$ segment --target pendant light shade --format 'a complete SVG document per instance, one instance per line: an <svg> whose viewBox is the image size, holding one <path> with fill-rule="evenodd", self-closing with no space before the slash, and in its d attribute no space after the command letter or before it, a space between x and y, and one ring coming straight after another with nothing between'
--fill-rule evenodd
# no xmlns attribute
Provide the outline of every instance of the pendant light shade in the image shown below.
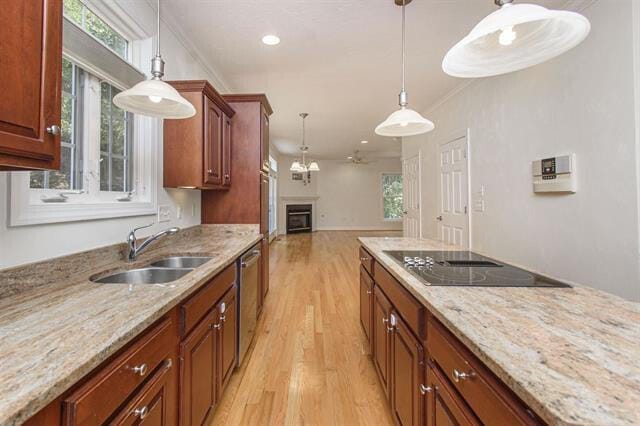
<svg viewBox="0 0 640 426"><path fill-rule="evenodd" d="M194 106L180 95L174 87L160 80L152 80L142 81L130 89L119 93L113 99L114 103L121 109L134 113L149 116L162 118L181 119L188 118L194 116L196 112Z"/></svg>
<svg viewBox="0 0 640 426"><path fill-rule="evenodd" d="M585 39L590 31L590 23L587 18L577 13L568 11L550 10L540 6L531 4L511 4L512 0L495 0L501 8L481 20L467 36L455 45L445 56L442 67L447 74L457 77L475 78L504 74L536 65L551 59L575 47Z"/></svg>
<svg viewBox="0 0 640 426"><path fill-rule="evenodd" d="M320 171L318 163L316 161L312 161L309 165L308 167L308 171Z"/></svg>
<svg viewBox="0 0 640 426"><path fill-rule="evenodd" d="M308 151L308 148L305 143L305 119L310 114L306 113L301 113L299 114L302 119L302 145L300 146L301 154L301 161L296 160L291 163L290 171L295 172L303 173L308 172L315 172L320 171L319 165L316 161L306 162L306 155Z"/></svg>
<svg viewBox="0 0 640 426"><path fill-rule="evenodd" d="M382 123L375 128L375 133L382 136L395 137L412 136L428 132L434 129L434 123L423 117L415 111L402 106L401 109L394 112Z"/></svg>
<svg viewBox="0 0 640 426"><path fill-rule="evenodd" d="M422 134L433 130L435 126L431 121L423 117L417 112L411 109L407 108L408 103L407 96L405 89L405 6L412 0L393 0L402 7L402 87L399 96L399 103L400 109L394 112L383 122L375 128L375 133L381 136L394 137L407 137Z"/></svg>
<svg viewBox="0 0 640 426"><path fill-rule="evenodd" d="M295 172L301 172L301 166L299 162L298 161L294 161L291 166L290 169L290 171Z"/></svg>
<svg viewBox="0 0 640 426"><path fill-rule="evenodd" d="M133 87L117 94L113 99L113 103L123 110L137 114L166 119L183 119L193 117L196 113L195 107L178 93L172 86L162 81L164 74L164 62L160 53L160 0L157 0L157 35L156 52L152 60L151 73L153 77L149 80L138 83Z"/></svg>

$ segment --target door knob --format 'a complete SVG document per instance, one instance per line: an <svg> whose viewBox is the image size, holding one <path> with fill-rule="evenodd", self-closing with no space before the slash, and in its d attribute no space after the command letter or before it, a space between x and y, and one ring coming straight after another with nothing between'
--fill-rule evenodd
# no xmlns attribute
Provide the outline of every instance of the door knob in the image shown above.
<svg viewBox="0 0 640 426"><path fill-rule="evenodd" d="M438 216L436 218L438 221L442 221L443 219L442 215Z"/></svg>
<svg viewBox="0 0 640 426"><path fill-rule="evenodd" d="M46 128L47 133L48 133L55 136L60 134L60 130L61 130L60 126L56 125L51 125Z"/></svg>

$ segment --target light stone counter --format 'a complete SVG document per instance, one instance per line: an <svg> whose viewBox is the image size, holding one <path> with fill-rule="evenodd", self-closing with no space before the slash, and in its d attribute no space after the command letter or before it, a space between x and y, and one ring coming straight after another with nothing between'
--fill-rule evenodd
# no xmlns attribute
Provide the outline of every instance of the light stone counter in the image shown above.
<svg viewBox="0 0 640 426"><path fill-rule="evenodd" d="M480 359L544 420L555 425L640 425L640 305L588 287L560 288L519 288L426 286L382 251L387 250L453 250L457 248L434 241L399 238L363 238L359 240L375 258L442 322Z"/></svg>
<svg viewBox="0 0 640 426"><path fill-rule="evenodd" d="M185 230L175 235L156 242L132 264L123 262L126 244L116 245L21 267L0 271L0 425L19 425L49 403L211 278L233 262L244 252L261 239L258 225L202 225ZM140 267L163 257L182 254L196 254L212 256L212 260L176 281L162 285L95 284L88 279L97 273Z"/></svg>

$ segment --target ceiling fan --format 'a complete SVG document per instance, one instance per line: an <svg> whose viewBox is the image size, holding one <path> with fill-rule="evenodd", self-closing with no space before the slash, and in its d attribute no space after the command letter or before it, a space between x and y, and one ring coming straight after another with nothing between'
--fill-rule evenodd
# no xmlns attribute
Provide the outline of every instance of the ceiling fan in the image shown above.
<svg viewBox="0 0 640 426"><path fill-rule="evenodd" d="M360 155L360 151L359 150L355 150L353 154L347 157L347 161L342 161L342 163L348 164L365 165L369 164L372 162L367 160L364 156Z"/></svg>

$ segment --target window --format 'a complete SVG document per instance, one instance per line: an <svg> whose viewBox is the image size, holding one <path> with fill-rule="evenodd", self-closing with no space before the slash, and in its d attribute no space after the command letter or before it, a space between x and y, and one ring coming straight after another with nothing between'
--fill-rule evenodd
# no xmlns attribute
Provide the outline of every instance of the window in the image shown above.
<svg viewBox="0 0 640 426"><path fill-rule="evenodd" d="M113 97L121 91L106 82L101 82L101 89L100 145L100 191L123 191L128 192L132 190L131 174L132 162L132 139L133 119L132 114L122 110L113 103Z"/></svg>
<svg viewBox="0 0 640 426"><path fill-rule="evenodd" d="M63 7L64 15L79 26L86 32L94 37L122 58L127 60L128 54L128 41L121 35L89 9L79 0L64 0Z"/></svg>
<svg viewBox="0 0 640 426"><path fill-rule="evenodd" d="M383 216L383 220L401 220L403 212L403 191L402 174L383 174L382 179Z"/></svg>
<svg viewBox="0 0 640 426"><path fill-rule="evenodd" d="M10 176L10 203L9 226L16 226L152 214L157 211L157 142L161 125L160 120L128 113L113 105L113 96L145 79L144 75L128 61L127 57L144 58L151 56L153 46L151 34L128 33L137 40L132 44L79 0L64 0L62 85L61 132L61 165L59 171L13 172ZM115 5L109 6L100 4L101 15L113 22L121 22L125 13ZM136 55L129 55L130 49Z"/></svg>
<svg viewBox="0 0 640 426"><path fill-rule="evenodd" d="M79 124L81 123L83 90L84 71L66 59L63 59L63 65L61 119L61 166L59 172L42 171L38 172L31 172L30 179L30 188L70 190L78 190L82 188L82 168L81 159L82 137Z"/></svg>

